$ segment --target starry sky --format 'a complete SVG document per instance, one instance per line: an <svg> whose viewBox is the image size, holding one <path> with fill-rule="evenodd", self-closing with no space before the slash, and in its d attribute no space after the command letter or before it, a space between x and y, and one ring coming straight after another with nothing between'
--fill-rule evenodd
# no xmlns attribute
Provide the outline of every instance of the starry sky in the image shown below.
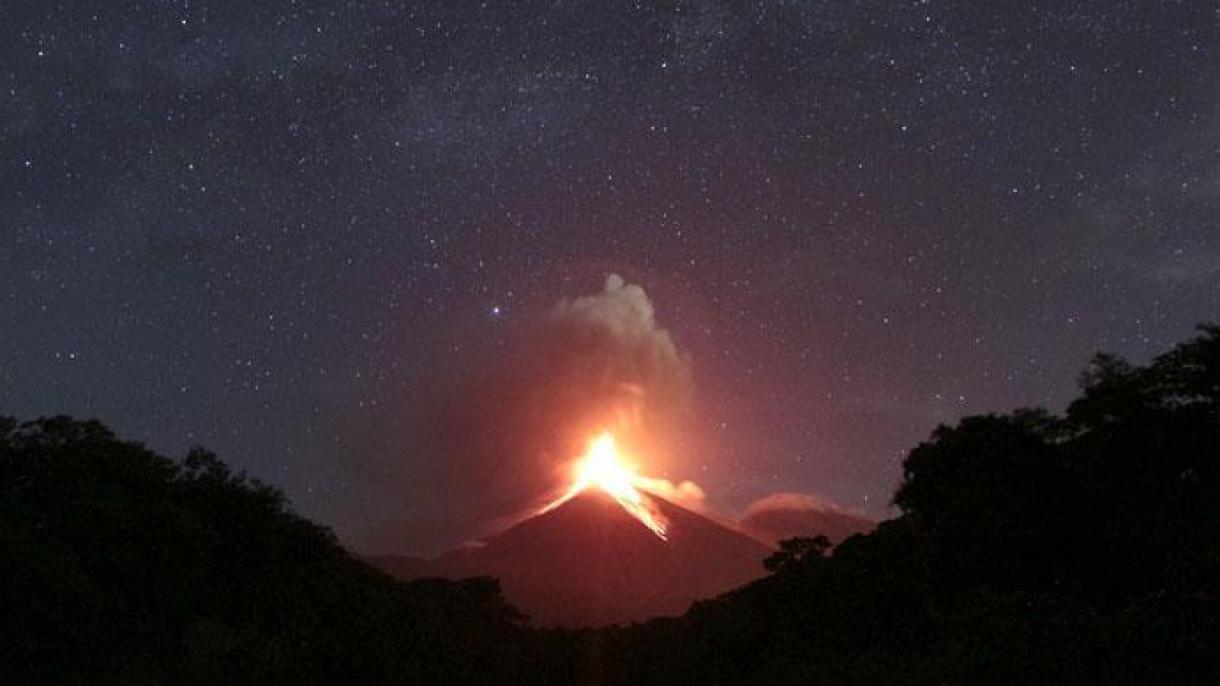
<svg viewBox="0 0 1220 686"><path fill-rule="evenodd" d="M425 451L412 416L429 402L430 379L511 337L515 328L564 299L597 292L610 272L646 289L661 324L692 363L700 453L686 467L719 509L731 513L774 491L803 491L877 517L885 516L904 454L941 421L1035 404L1062 410L1092 352L1104 349L1144 362L1220 312L1220 19L1214 2L882 0L406 2L12 1L0 21L0 413L26 418L57 412L102 419L123 435L179 457L196 444L286 491L294 505L359 550L436 551L469 532L410 524L446 520L446 502L429 496Z"/></svg>

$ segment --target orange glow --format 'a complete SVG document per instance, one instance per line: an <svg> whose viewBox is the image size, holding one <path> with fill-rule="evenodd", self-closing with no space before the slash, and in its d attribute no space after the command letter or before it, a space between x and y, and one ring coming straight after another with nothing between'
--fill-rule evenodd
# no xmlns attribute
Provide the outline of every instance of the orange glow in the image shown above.
<svg viewBox="0 0 1220 686"><path fill-rule="evenodd" d="M617 448L613 435L605 431L591 441L586 451L573 465L573 485L563 496L544 508L545 511L555 508L590 487L599 488L612 497L629 513L647 527L662 540L666 540L666 522L643 491L637 487L650 481L636 474L632 466L624 461Z"/></svg>

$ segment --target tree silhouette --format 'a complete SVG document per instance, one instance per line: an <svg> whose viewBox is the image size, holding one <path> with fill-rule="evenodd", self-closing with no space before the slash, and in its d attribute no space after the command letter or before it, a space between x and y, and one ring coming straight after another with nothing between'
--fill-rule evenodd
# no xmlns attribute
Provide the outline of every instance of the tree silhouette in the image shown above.
<svg viewBox="0 0 1220 686"><path fill-rule="evenodd" d="M765 569L774 573L782 572L809 565L825 557L826 553L832 546L831 541L823 535L812 537L795 537L783 540L779 544L779 550L768 557L763 562Z"/></svg>
<svg viewBox="0 0 1220 686"><path fill-rule="evenodd" d="M119 441L101 424L54 417L22 424L0 418L0 634L0 671L10 683L237 683L432 682L485 683L516 639L519 615L504 602L495 579L399 584L350 557L328 530L291 513L281 492L233 471L214 454L197 448L179 465L136 444Z"/></svg>

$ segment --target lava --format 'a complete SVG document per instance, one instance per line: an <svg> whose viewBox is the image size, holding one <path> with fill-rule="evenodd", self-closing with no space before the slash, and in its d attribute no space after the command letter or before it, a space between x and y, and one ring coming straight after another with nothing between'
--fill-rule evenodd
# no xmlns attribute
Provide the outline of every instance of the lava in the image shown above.
<svg viewBox="0 0 1220 686"><path fill-rule="evenodd" d="M573 463L573 484L561 497L543 508L543 512L553 509L589 488L598 488L613 498L630 514L663 540L667 540L666 528L667 523L639 486L646 483L647 479L636 474L632 466L624 461L617 448L613 435L606 431L591 441L585 453Z"/></svg>

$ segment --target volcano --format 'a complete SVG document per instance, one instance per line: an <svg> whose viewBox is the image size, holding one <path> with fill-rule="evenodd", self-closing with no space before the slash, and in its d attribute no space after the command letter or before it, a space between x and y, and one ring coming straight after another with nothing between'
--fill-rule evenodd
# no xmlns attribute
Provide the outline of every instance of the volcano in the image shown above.
<svg viewBox="0 0 1220 686"><path fill-rule="evenodd" d="M772 551L766 545L656 496L648 495L667 524L665 539L658 536L610 495L598 489L587 489L556 507L485 539L481 545L452 551L421 565L396 565L393 557L370 558L371 563L400 578L434 576L453 578L487 575L499 578L506 598L539 626L603 626L683 613L695 600L709 598L764 575L763 560Z"/></svg>

